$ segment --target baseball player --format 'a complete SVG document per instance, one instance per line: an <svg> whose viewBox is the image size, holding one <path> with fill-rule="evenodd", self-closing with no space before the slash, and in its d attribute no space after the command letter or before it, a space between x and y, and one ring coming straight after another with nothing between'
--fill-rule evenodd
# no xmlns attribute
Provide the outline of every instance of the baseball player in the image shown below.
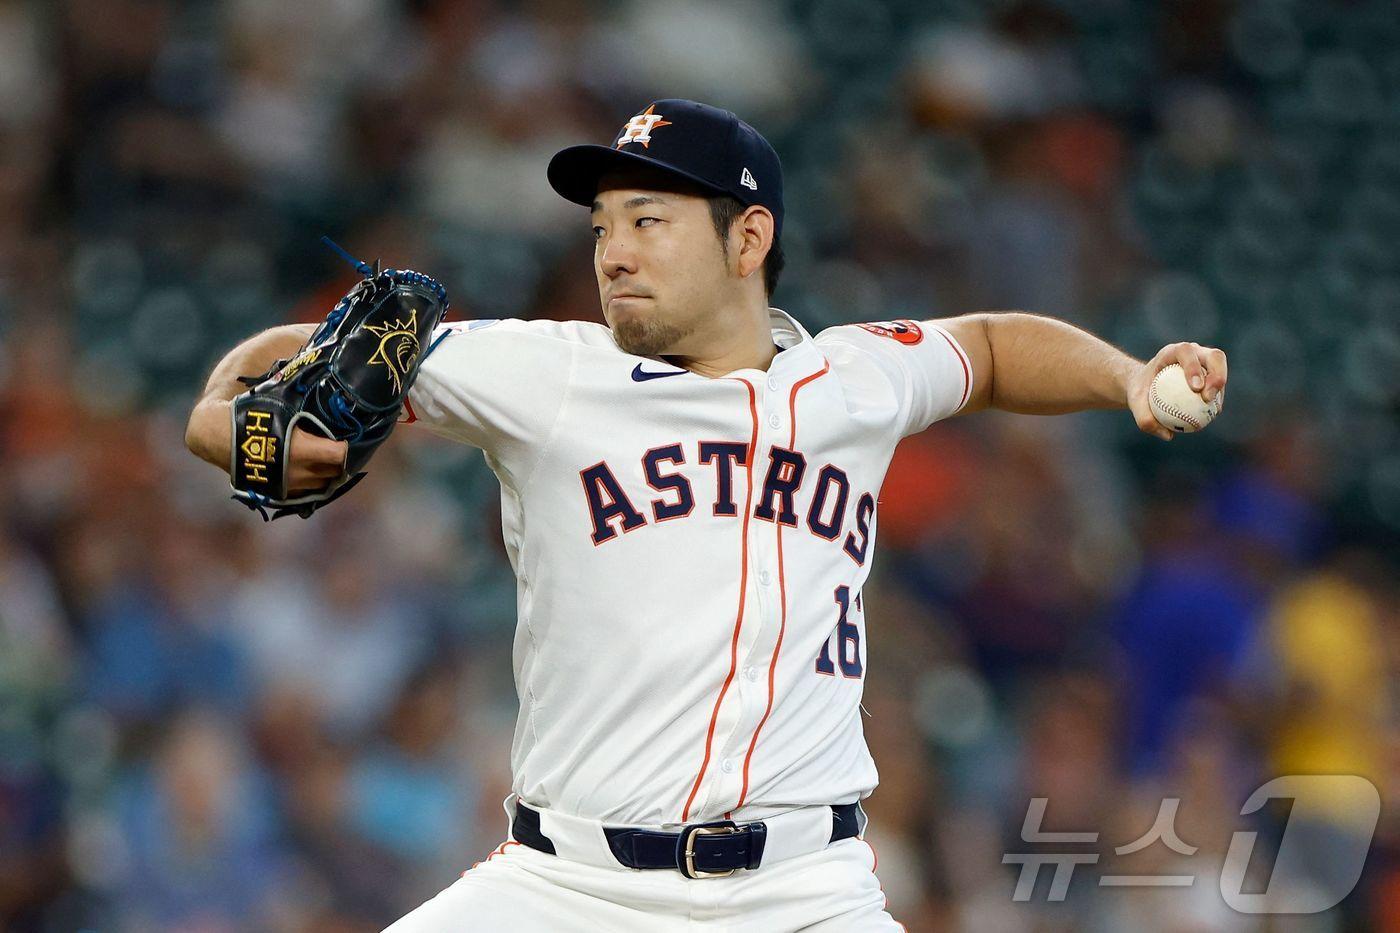
<svg viewBox="0 0 1400 933"><path fill-rule="evenodd" d="M862 590L873 562L880 486L898 441L938 420L991 407L1040 414L1127 407L1143 431L1171 439L1148 411L1147 388L1158 369L1179 362L1194 387L1213 399L1227 382L1225 354L1193 343L1172 343L1144 364L1066 322L1024 313L975 314L939 321L904 320L836 326L814 336L768 301L782 269L783 186L779 158L759 133L731 113L689 100L657 100L629 120L608 144L575 146L557 153L547 170L553 188L588 212L603 321L472 321L441 324L404 405L403 421L482 449L501 486L504 543L519 583L514 665L520 708L512 750L508 839L453 884L389 928L395 933L468 930L857 931L899 929L885 908L860 803L878 784L859 714L870 637ZM195 453L229 469L229 400L245 388L234 378L294 353L311 328L274 328L239 346L218 366L191 418L188 441ZM288 465L291 486L309 489L341 478L346 445L297 430Z"/></svg>

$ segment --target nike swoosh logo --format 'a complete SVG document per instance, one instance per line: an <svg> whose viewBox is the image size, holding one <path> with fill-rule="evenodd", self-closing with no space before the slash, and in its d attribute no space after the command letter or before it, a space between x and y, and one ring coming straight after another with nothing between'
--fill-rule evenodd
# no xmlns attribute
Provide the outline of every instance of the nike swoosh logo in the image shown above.
<svg viewBox="0 0 1400 933"><path fill-rule="evenodd" d="M684 374L689 371L683 369L661 372L651 372L645 371L640 363L633 370L631 374L632 381L640 382Z"/></svg>

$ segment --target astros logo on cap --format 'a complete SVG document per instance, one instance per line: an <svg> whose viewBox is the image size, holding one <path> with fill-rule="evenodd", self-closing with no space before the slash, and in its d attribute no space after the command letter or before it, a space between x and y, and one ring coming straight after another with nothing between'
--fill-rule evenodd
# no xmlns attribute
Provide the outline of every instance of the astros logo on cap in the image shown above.
<svg viewBox="0 0 1400 933"><path fill-rule="evenodd" d="M652 130L661 126L671 125L670 121L663 120L663 115L654 113L654 103L643 112L633 116L624 129L622 134L615 144L615 148L621 148L625 143L640 142L645 148L649 148Z"/></svg>

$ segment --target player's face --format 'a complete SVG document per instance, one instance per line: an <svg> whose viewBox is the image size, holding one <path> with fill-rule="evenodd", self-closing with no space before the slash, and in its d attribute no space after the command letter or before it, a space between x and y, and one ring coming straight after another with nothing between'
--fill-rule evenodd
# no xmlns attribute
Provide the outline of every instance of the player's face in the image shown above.
<svg viewBox="0 0 1400 933"><path fill-rule="evenodd" d="M705 344L708 330L716 325L715 309L730 299L735 279L725 250L716 234L706 198L672 188L643 187L650 179L614 175L601 181L591 217L595 239L594 263L604 318L621 348L636 355L693 354Z"/></svg>

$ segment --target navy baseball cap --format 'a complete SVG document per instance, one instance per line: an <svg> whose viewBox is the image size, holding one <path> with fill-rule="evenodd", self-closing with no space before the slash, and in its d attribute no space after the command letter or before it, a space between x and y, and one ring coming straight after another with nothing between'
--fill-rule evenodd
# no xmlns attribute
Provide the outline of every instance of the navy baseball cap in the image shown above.
<svg viewBox="0 0 1400 933"><path fill-rule="evenodd" d="M707 190L736 197L743 205L763 205L775 218L775 237L781 234L783 218L783 187L780 161L773 147L754 129L731 112L687 99L657 99L626 123L610 145L578 145L561 150L550 161L547 172L550 185L568 201L592 207L600 178L610 172L644 165L687 180Z"/></svg>

